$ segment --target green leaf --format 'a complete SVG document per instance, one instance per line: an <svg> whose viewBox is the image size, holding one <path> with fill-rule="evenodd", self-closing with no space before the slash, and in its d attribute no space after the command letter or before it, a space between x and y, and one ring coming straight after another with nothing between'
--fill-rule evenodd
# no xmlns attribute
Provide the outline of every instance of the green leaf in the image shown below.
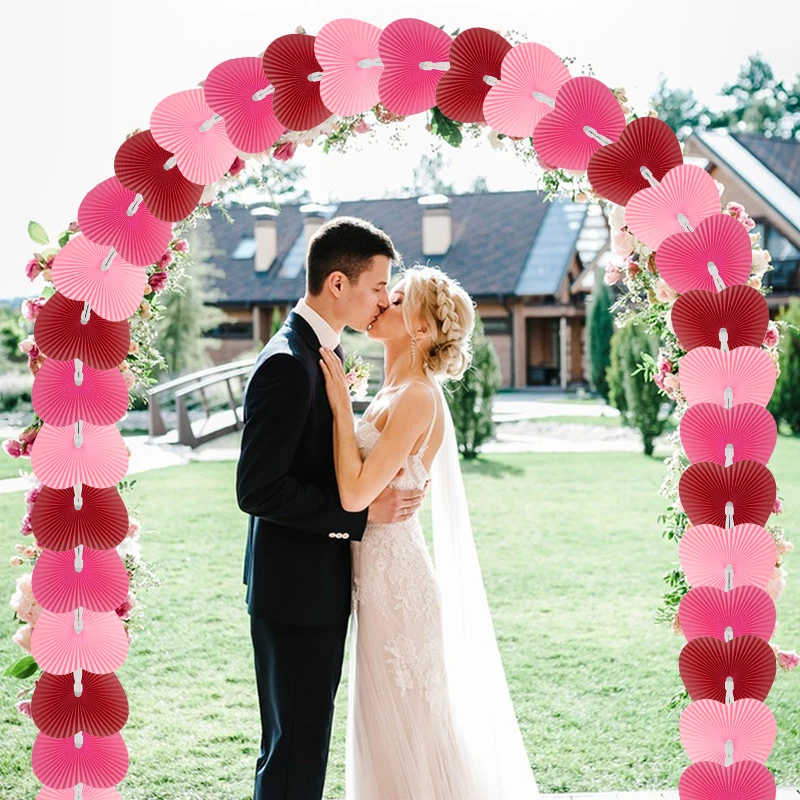
<svg viewBox="0 0 800 800"><path fill-rule="evenodd" d="M69 242L72 233L68 230L62 233L58 239L59 247L63 247Z"/></svg>
<svg viewBox="0 0 800 800"><path fill-rule="evenodd" d="M38 667L34 659L31 655L25 655L9 666L5 671L5 676L15 677L20 679L24 679L29 677L35 673Z"/></svg>
<svg viewBox="0 0 800 800"><path fill-rule="evenodd" d="M31 220L28 224L28 233L31 239L37 244L43 245L49 243L49 238L43 227L37 222Z"/></svg>
<svg viewBox="0 0 800 800"><path fill-rule="evenodd" d="M52 286L45 286L42 292L42 296L48 299L55 293L55 288Z"/></svg>
<svg viewBox="0 0 800 800"><path fill-rule="evenodd" d="M440 136L453 147L459 147L463 139L459 123L447 118L436 105L432 110L431 129L432 133Z"/></svg>

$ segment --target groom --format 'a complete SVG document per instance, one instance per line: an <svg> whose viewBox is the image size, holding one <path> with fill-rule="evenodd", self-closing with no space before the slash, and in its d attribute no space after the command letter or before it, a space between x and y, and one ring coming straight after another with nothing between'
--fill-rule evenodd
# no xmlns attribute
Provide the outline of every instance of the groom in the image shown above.
<svg viewBox="0 0 800 800"><path fill-rule="evenodd" d="M345 325L362 332L387 308L391 262L400 260L389 236L371 224L355 217L337 217L324 224L309 241L306 266L306 293L259 355L244 391L244 427L237 473L237 505L249 515L244 570L262 728L261 748L256 767L254 800L321 800L327 764L335 696L340 679L351 601L351 541L361 541L367 521L391 524L420 506L425 492L387 489L364 511L346 512L341 508L334 470L332 414L319 361L321 344L344 358L339 339Z"/></svg>

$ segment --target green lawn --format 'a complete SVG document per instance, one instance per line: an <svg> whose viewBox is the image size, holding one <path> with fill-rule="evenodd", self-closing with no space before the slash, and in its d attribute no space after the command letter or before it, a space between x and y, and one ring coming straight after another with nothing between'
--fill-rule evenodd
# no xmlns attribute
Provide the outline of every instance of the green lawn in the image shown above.
<svg viewBox="0 0 800 800"><path fill-rule="evenodd" d="M656 492L665 468L660 461L622 452L618 454L494 455L465 466L465 477L484 574L510 686L535 775L542 793L676 788L681 772L690 764L679 741L678 710L667 710L668 699L681 688L676 659L683 641L652 621L662 593L662 575L677 557L677 546L661 539L656 519L664 503ZM233 500L234 463L197 463L142 475L138 486L150 495L143 550L163 581L145 597L148 628L133 641L129 658L118 674L130 698L131 717L123 732L132 764L120 789L127 800L250 799L259 730L250 638L241 575L245 520ZM36 727L13 709L17 682L0 676L0 797L34 798L38 785L29 766ZM778 720L777 742L768 763L780 785L800 785L800 673L779 673L768 701ZM800 522L800 441L783 438L771 465L785 499L787 530L796 531ZM782 647L800 647L800 582L792 555L788 558L789 584L778 606ZM326 798L343 798L344 714L347 682L339 690ZM0 496L0 552L12 554L23 509L21 494ZM14 628L10 609L0 616L0 662L7 663L21 652L8 638ZM0 565L4 598L12 593L14 569Z"/></svg>

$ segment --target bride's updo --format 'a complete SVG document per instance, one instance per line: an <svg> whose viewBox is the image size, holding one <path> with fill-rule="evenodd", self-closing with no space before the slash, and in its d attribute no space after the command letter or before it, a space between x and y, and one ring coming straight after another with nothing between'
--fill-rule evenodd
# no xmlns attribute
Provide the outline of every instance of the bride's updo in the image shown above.
<svg viewBox="0 0 800 800"><path fill-rule="evenodd" d="M456 380L460 379L469 367L472 359L471 340L475 318L474 303L469 295L458 282L436 267L418 265L407 268L402 273L404 285L403 317L407 330L414 331L414 318L425 321L432 335L423 339L418 348L430 373Z"/></svg>

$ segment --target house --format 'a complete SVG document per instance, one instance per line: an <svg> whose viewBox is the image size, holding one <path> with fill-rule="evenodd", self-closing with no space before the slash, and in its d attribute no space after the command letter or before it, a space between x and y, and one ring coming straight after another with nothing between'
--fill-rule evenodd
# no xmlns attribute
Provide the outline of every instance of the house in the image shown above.
<svg viewBox="0 0 800 800"><path fill-rule="evenodd" d="M215 304L226 312L230 320L210 334L223 340L213 358L221 364L269 339L274 308L283 317L304 292L304 271L307 242L320 225L334 216L347 215L365 218L389 233L405 264L423 263L438 266L456 279L470 293L500 360L503 387L554 386L565 388L586 383L585 301L592 287L592 263L608 239L607 224L599 208L566 200L545 202L543 192L521 191L350 201L334 205L283 205L279 211L265 205L228 209L233 225L213 208L210 227L217 251L223 253L213 261L224 276L217 282L222 296Z"/></svg>

